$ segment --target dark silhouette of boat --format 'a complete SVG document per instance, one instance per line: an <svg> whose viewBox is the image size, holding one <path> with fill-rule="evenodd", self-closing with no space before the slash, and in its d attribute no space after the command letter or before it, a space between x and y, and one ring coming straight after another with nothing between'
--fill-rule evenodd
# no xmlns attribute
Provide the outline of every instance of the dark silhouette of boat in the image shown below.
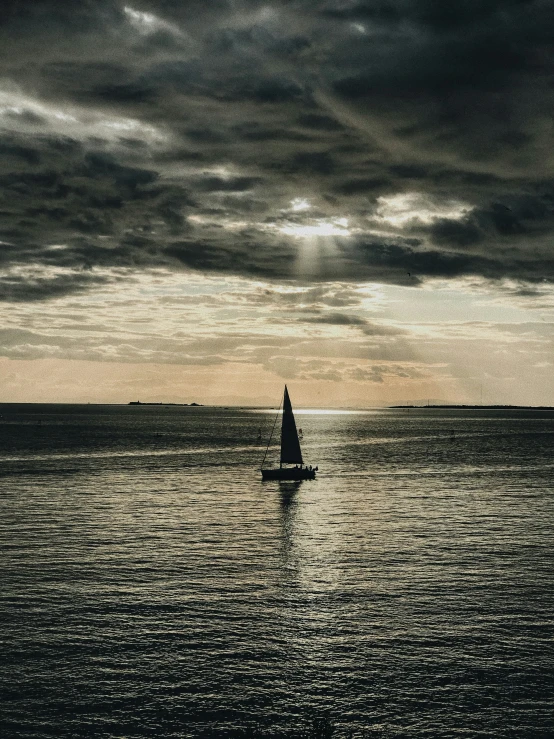
<svg viewBox="0 0 554 739"><path fill-rule="evenodd" d="M296 425L287 386L285 385L283 401L281 436L280 463L279 468L268 469L263 467L271 441L273 430L262 463L261 470L263 480L298 480L315 479L317 468L313 468L304 464ZM283 465L295 465L294 467Z"/></svg>

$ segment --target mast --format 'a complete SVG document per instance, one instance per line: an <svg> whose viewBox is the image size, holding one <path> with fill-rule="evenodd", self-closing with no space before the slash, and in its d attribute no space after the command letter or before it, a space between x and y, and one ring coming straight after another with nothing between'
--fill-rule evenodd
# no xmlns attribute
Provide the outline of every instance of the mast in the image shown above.
<svg viewBox="0 0 554 739"><path fill-rule="evenodd" d="M281 452L280 461L281 465L285 463L303 464L303 460L297 430L287 386L285 385L283 404L283 408L281 438Z"/></svg>

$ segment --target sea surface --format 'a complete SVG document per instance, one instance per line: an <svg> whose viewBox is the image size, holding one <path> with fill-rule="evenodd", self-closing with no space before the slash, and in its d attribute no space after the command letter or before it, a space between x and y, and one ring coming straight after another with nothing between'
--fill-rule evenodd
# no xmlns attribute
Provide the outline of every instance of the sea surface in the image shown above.
<svg viewBox="0 0 554 739"><path fill-rule="evenodd" d="M0 737L15 737L316 737L553 737L554 729L554 413L548 411L403 409L350 413L296 413L306 462L320 467L316 480L297 483L262 482L259 468L276 414L247 409L167 406L0 405Z"/></svg>

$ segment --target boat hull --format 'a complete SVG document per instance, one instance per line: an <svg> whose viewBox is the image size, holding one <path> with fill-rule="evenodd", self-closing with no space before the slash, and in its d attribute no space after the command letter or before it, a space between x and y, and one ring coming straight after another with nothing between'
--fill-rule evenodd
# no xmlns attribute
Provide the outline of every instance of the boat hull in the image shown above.
<svg viewBox="0 0 554 739"><path fill-rule="evenodd" d="M315 479L316 470L304 468L278 468L274 469L261 469L263 480L298 480Z"/></svg>

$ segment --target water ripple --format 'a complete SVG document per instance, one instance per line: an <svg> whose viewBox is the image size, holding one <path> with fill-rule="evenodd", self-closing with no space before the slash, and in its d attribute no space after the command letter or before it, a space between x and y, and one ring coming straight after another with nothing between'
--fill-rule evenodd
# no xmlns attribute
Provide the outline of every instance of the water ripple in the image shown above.
<svg viewBox="0 0 554 739"><path fill-rule="evenodd" d="M3 407L0 495L1 659L2 737L288 737L334 724L334 736L431 737L545 737L553 735L554 579L553 570L552 415L420 411L303 416L305 455L321 469L317 480L300 483L261 483L258 469L264 449L256 440L260 422L265 435L274 419L243 410L110 408Z"/></svg>

